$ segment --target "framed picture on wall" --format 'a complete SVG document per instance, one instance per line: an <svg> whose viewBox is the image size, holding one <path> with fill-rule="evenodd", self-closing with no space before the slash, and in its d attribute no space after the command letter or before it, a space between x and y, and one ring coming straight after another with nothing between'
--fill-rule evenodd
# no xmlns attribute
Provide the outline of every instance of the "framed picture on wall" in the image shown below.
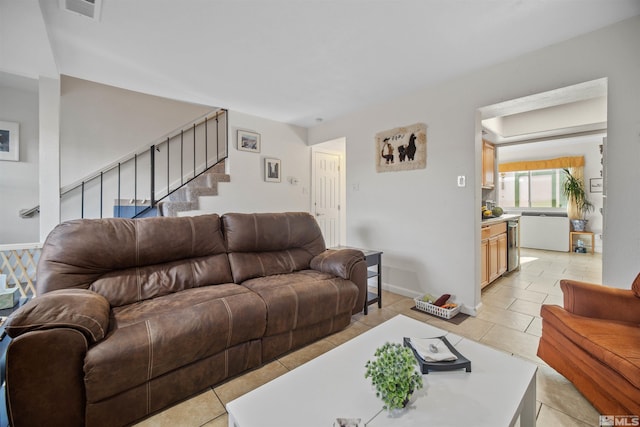
<svg viewBox="0 0 640 427"><path fill-rule="evenodd" d="M8 122L0 121L0 160L13 161L19 161L19 124L14 122Z"/></svg>
<svg viewBox="0 0 640 427"><path fill-rule="evenodd" d="M603 191L603 178L591 178L590 181L590 192L593 193L602 193Z"/></svg>
<svg viewBox="0 0 640 427"><path fill-rule="evenodd" d="M260 152L260 147L261 143L260 138L260 134L253 132L242 130L237 130L237 149L242 151L246 151L258 153Z"/></svg>
<svg viewBox="0 0 640 427"><path fill-rule="evenodd" d="M267 182L281 182L281 162L279 159L269 158L265 158L264 162L265 180Z"/></svg>

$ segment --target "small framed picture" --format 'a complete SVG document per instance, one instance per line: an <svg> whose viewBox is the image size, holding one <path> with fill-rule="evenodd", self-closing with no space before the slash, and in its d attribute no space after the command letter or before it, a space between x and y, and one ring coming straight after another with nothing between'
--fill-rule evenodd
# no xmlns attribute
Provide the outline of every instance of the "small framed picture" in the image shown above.
<svg viewBox="0 0 640 427"><path fill-rule="evenodd" d="M264 162L265 182L281 182L281 162L279 159L269 158L265 158Z"/></svg>
<svg viewBox="0 0 640 427"><path fill-rule="evenodd" d="M14 122L8 122L0 121L0 160L15 161L19 161L19 124Z"/></svg>
<svg viewBox="0 0 640 427"><path fill-rule="evenodd" d="M333 425L335 427L364 427L364 423L362 423L361 418L337 418Z"/></svg>
<svg viewBox="0 0 640 427"><path fill-rule="evenodd" d="M237 130L237 149L239 150L252 152L259 153L261 143L260 138L260 134L253 132L242 130Z"/></svg>
<svg viewBox="0 0 640 427"><path fill-rule="evenodd" d="M593 193L602 193L603 191L603 178L590 178L590 192Z"/></svg>

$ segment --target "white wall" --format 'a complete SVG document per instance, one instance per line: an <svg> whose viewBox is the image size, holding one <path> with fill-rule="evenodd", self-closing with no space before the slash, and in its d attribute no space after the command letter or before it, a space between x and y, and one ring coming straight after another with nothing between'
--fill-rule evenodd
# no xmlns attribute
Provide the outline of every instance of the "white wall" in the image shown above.
<svg viewBox="0 0 640 427"><path fill-rule="evenodd" d="M383 250L383 279L389 288L409 294L428 292L435 294L452 293L469 313L480 304L480 220L477 207L481 204L480 117L478 108L500 102L608 76L608 194L603 263L603 281L608 284L628 288L637 273L640 256L640 222L635 218L640 207L640 195L635 189L640 173L636 164L640 154L640 119L640 51L636 48L640 35L640 16L626 21L473 73L319 125L309 130L309 140L312 144L344 136L347 140L348 222L348 244ZM422 170L379 174L375 172L374 134L384 130L417 122L427 123L427 168ZM467 175L466 188L455 187L457 175ZM350 184L359 184L359 191L354 191Z"/></svg>
<svg viewBox="0 0 640 427"><path fill-rule="evenodd" d="M602 193L590 193L590 178L600 178L601 158L599 147L603 142L603 135L591 135L567 139L498 147L497 152L499 163L518 161L549 159L568 156L584 156L585 160L584 173L584 181L588 199L594 204L595 210L586 216L589 221L587 229L595 233L596 252L602 252L602 241L599 236L602 232L603 221L600 209L603 204Z"/></svg>
<svg viewBox="0 0 640 427"><path fill-rule="evenodd" d="M39 164L38 151L38 99L37 82L33 82L33 90L19 89L12 87L0 86L0 121L15 122L19 123L19 162L7 161L0 161L0 244L39 242L39 219L37 215L31 218L23 219L19 217L19 210L33 208L39 204L38 197L38 168Z"/></svg>
<svg viewBox="0 0 640 427"><path fill-rule="evenodd" d="M39 187L40 215L40 242L44 242L49 233L60 221L60 86L60 80L56 78L40 77L39 82L39 117L40 147L39 154L40 164Z"/></svg>
<svg viewBox="0 0 640 427"><path fill-rule="evenodd" d="M144 94L97 83L66 76L61 76L60 150L61 160L61 185L64 187L145 146L153 143L159 138L192 120L212 111L215 107L192 104Z"/></svg>
<svg viewBox="0 0 640 427"><path fill-rule="evenodd" d="M57 68L49 42L38 0L0 0L0 70L36 79L43 75L51 78L58 78Z"/></svg>
<svg viewBox="0 0 640 427"><path fill-rule="evenodd" d="M218 184L219 196L201 198L200 210L222 214L229 212L259 212L310 211L310 175L311 149L307 145L307 132L305 128L285 124L229 110L229 155L226 163L227 171L231 178L229 183ZM259 133L261 137L261 153L256 153L237 150L237 129ZM266 157L281 159L281 183L264 182L264 161ZM292 176L298 179L298 185L292 185L289 181Z"/></svg>

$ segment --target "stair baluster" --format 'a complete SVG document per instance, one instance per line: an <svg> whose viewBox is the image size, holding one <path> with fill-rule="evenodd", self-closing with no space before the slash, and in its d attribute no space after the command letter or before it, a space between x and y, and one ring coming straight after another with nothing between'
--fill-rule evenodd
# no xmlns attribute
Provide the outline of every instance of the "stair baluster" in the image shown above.
<svg viewBox="0 0 640 427"><path fill-rule="evenodd" d="M161 202L205 173L226 159L228 150L227 110L218 110L187 124L161 138L160 142L124 157L99 171L84 178L77 183L61 189L61 206L65 206L62 220L74 219L73 205L78 203L77 189L80 191L80 217L137 217L148 216ZM210 159L208 127L214 117L216 121L216 154ZM145 173L149 178L149 194L148 198L138 194L138 181L145 182ZM105 209L104 200L114 196L118 205L109 215ZM180 168L177 167L176 143L172 154L171 141L180 135ZM193 170L189 171L184 162L189 149L193 149ZM165 169L161 163L166 161L166 187L158 189L157 184L165 181L162 175ZM184 138L188 132L193 132L193 143L184 145ZM166 159L156 155L166 143ZM122 200L122 196L133 190L133 199ZM225 178L203 178L206 182L220 180L225 181ZM220 128L220 116L224 118L225 129ZM172 179L172 168L174 178L179 169L180 180ZM225 145L221 147L221 131L223 132ZM149 156L148 170L146 164L145 156ZM204 132L197 131L204 125ZM134 177L129 178L132 172Z"/></svg>

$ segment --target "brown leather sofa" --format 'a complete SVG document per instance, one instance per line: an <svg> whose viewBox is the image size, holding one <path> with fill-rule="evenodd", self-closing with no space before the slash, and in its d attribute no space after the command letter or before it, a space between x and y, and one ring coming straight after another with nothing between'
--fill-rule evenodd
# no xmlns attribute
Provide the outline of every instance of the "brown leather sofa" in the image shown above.
<svg viewBox="0 0 640 427"><path fill-rule="evenodd" d="M543 305L541 309L543 327L537 355L572 382L602 415L640 415L640 274L634 282L631 290L626 290L562 279L560 284L564 294L564 308L554 305Z"/></svg>
<svg viewBox="0 0 640 427"><path fill-rule="evenodd" d="M12 340L7 351L6 378L9 415L11 426L116 426L130 424L224 380L347 326L353 314L362 311L366 295L366 265L362 252L354 250L327 250L316 220L307 213L235 214L174 218L78 220L61 224L50 233L43 247L37 273L38 296L12 315L5 328Z"/></svg>

